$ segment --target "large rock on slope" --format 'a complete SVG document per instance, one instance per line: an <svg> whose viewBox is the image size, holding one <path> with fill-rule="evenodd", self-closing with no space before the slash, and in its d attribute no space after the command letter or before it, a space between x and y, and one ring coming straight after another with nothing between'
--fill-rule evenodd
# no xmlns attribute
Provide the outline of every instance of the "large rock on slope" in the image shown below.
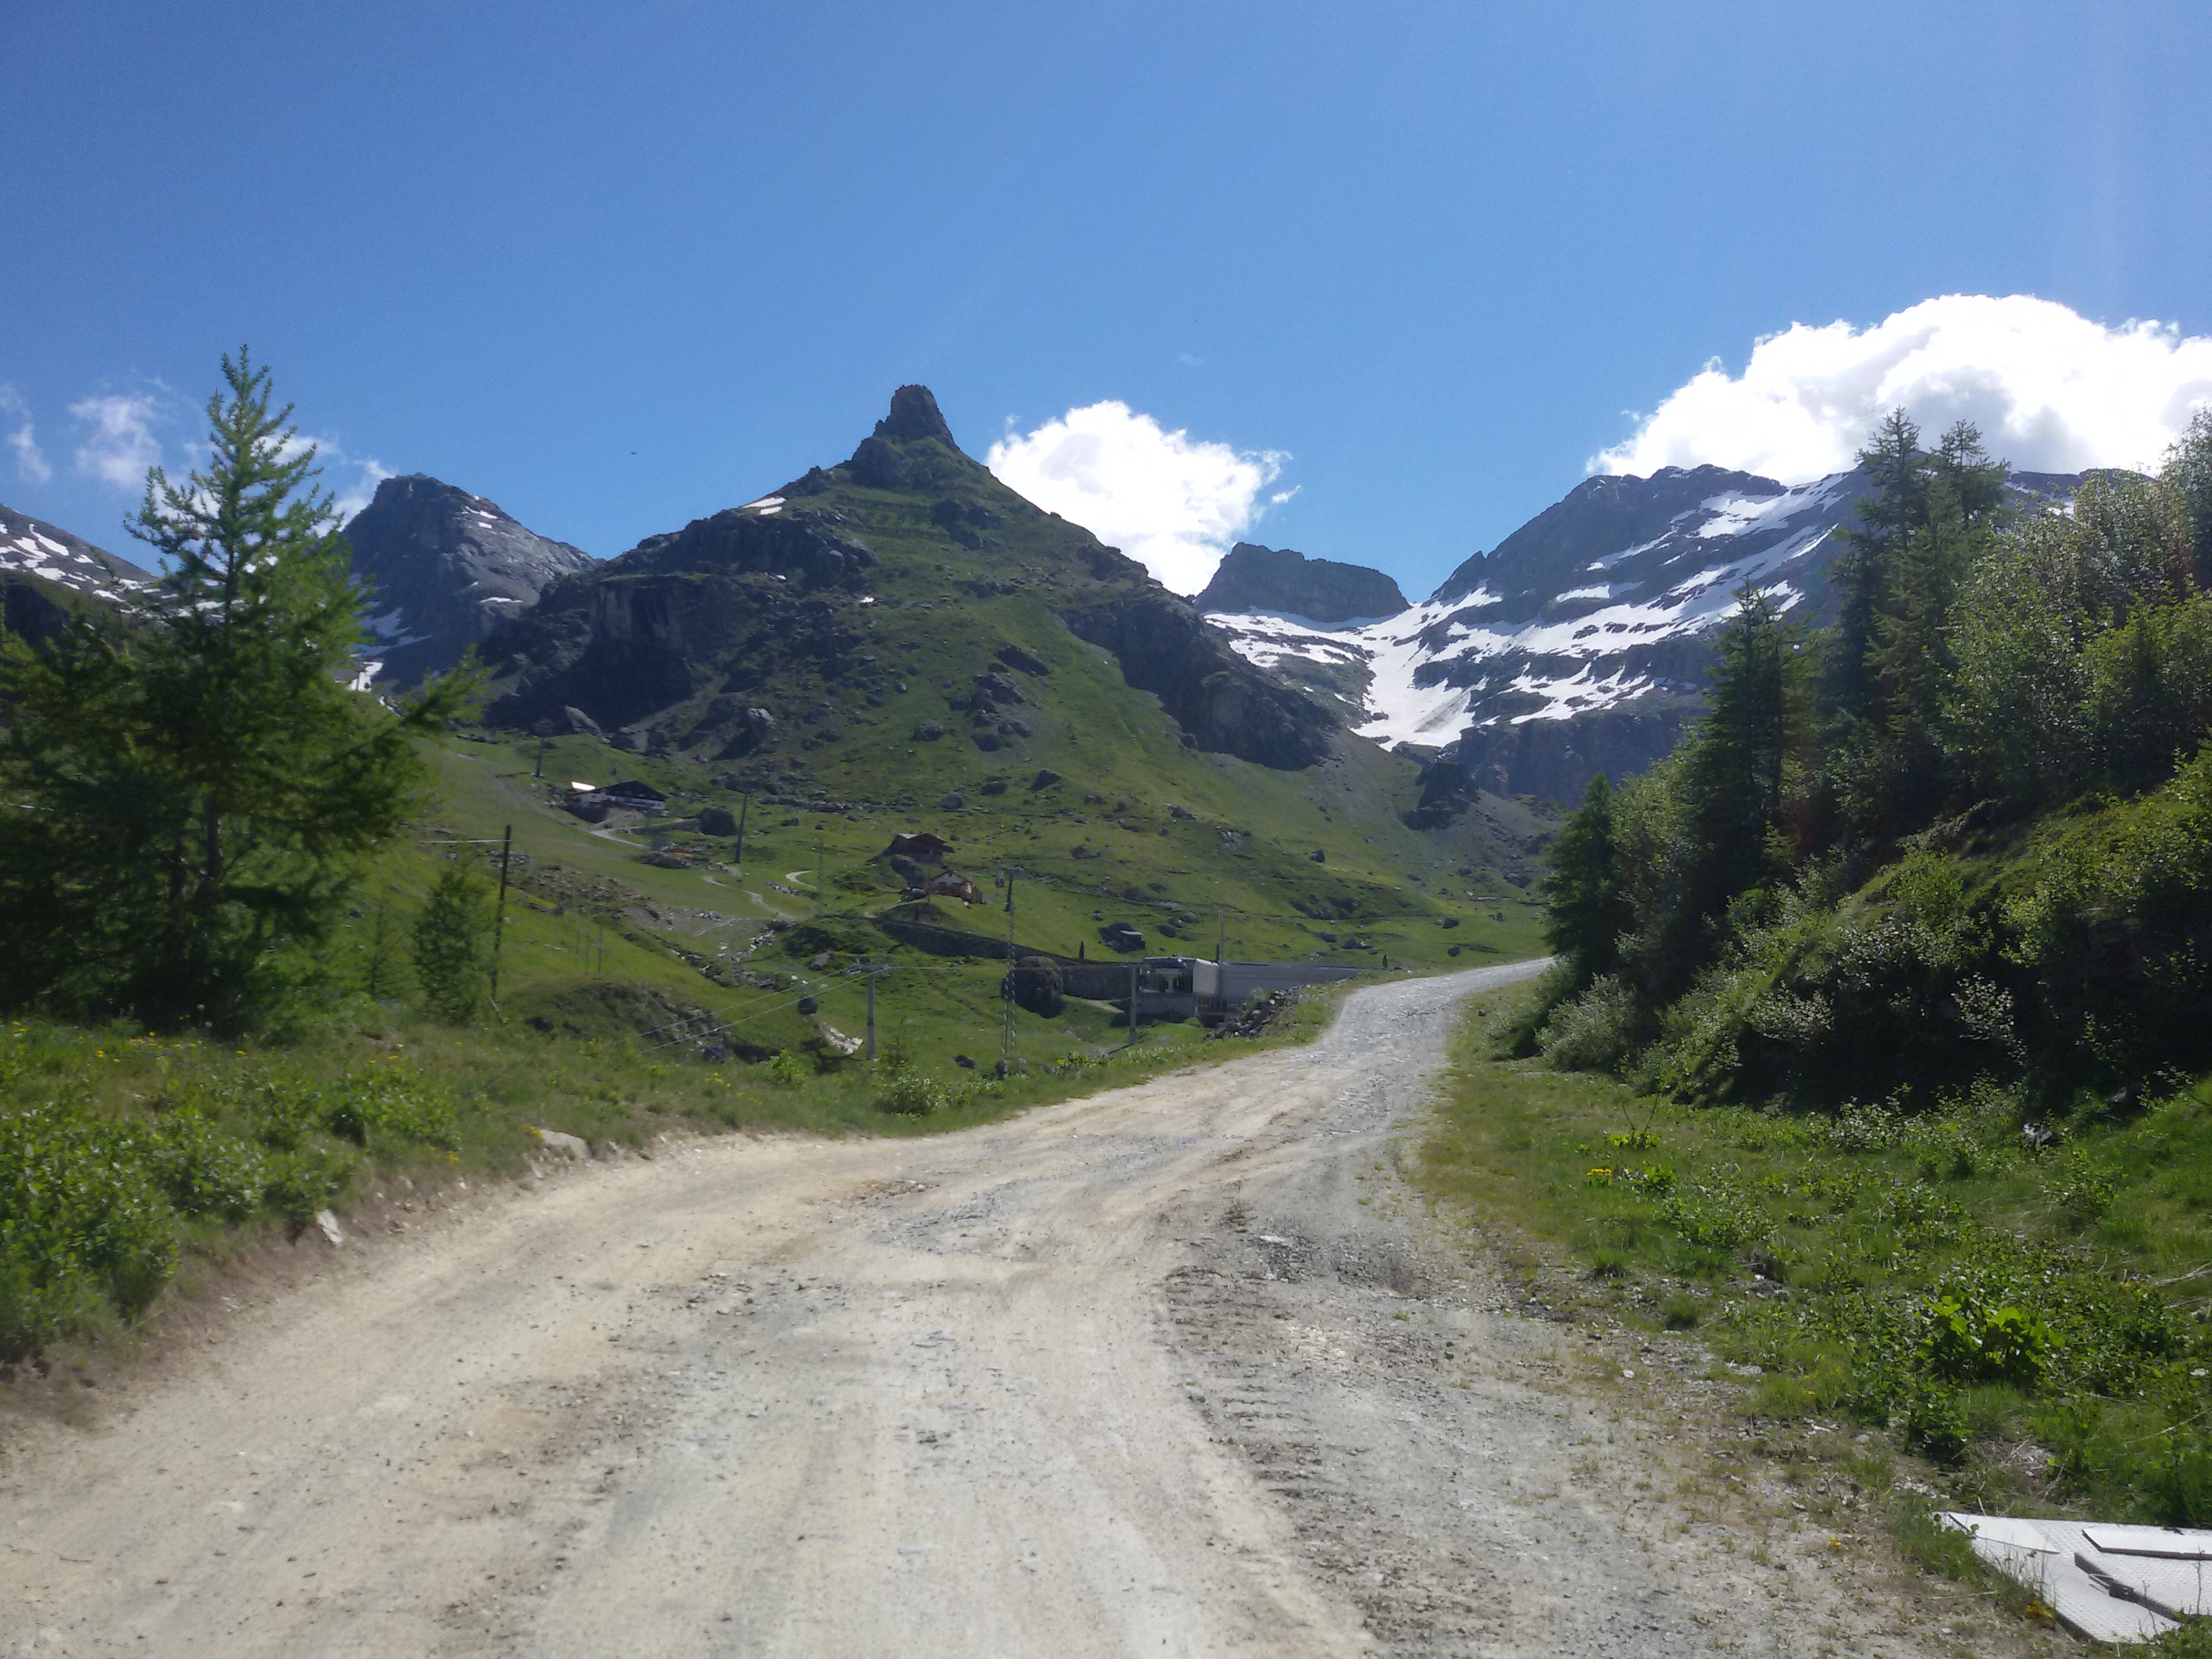
<svg viewBox="0 0 2212 1659"><path fill-rule="evenodd" d="M453 666L468 648L483 641L500 622L533 605L544 588L560 577L588 569L595 562L580 549L532 532L488 500L422 474L383 479L372 501L344 528L352 549L352 574L373 589L366 618L373 640L366 655L381 664L377 684L407 686Z"/></svg>
<svg viewBox="0 0 2212 1659"><path fill-rule="evenodd" d="M1299 552L1239 542L1221 562L1206 587L1193 602L1198 611L1211 614L1271 613L1325 624L1380 620L1401 614L1409 605L1394 579L1377 570L1327 560L1310 558Z"/></svg>

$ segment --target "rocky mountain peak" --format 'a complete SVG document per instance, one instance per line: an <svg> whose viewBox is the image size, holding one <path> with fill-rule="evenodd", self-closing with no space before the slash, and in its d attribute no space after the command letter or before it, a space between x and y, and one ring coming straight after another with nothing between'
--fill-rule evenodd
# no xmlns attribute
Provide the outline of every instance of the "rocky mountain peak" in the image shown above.
<svg viewBox="0 0 2212 1659"><path fill-rule="evenodd" d="M899 386L893 394L888 416L875 425L874 436L899 442L933 438L953 448L958 448L930 389L918 384Z"/></svg>
<svg viewBox="0 0 2212 1659"><path fill-rule="evenodd" d="M1308 557L1295 550L1276 550L1240 541L1222 561L1207 586L1193 602L1200 611L1211 614L1269 613L1331 624L1394 617L1408 609L1408 603L1394 579L1374 568Z"/></svg>
<svg viewBox="0 0 2212 1659"><path fill-rule="evenodd" d="M595 562L582 550L532 532L488 500L424 474L383 479L372 501L344 529L352 549L352 574L373 591L366 623L374 639L368 654L381 664L380 684L410 684L454 665L468 647L481 641L501 618L526 611L554 580L588 568Z"/></svg>

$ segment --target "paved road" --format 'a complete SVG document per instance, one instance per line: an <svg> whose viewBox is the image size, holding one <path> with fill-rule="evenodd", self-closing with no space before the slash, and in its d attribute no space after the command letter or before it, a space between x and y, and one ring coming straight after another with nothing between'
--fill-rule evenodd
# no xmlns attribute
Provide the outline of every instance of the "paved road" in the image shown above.
<svg viewBox="0 0 2212 1659"><path fill-rule="evenodd" d="M34 1438L1 1470L0 1639L39 1651L171 1655L939 1656L1807 1651L1806 1623L1833 1610L1784 1602L1662 1501L1626 1495L1644 1465L1547 1354L1545 1328L1484 1310L1494 1289L1436 1278L1391 1188L1392 1135L1430 1087L1458 999L1529 971L1524 965L1363 989L1323 1039L928 1140L842 1142L740 1137L564 1174L331 1267L132 1399L100 1429Z"/></svg>

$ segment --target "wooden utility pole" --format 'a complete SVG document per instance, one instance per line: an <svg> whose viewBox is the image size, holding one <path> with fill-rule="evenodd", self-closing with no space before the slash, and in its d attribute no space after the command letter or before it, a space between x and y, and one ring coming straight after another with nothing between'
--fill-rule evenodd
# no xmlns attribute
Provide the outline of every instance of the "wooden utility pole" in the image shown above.
<svg viewBox="0 0 2212 1659"><path fill-rule="evenodd" d="M490 996L495 1007L496 1003L501 945L503 941L504 906L508 884L512 836L511 823L504 830L497 900L495 903L495 942L489 972Z"/></svg>
<svg viewBox="0 0 2212 1659"><path fill-rule="evenodd" d="M543 763L550 738L541 733L541 741L533 775L533 779L543 779Z"/></svg>
<svg viewBox="0 0 2212 1659"><path fill-rule="evenodd" d="M1001 1075L1010 1075L1012 1070L1015 1042L1014 1000L1014 975L1017 966L1014 939L1015 889L1017 872L1010 866L1006 873L1006 895L1005 905L1006 925L1006 965L1002 1030Z"/></svg>

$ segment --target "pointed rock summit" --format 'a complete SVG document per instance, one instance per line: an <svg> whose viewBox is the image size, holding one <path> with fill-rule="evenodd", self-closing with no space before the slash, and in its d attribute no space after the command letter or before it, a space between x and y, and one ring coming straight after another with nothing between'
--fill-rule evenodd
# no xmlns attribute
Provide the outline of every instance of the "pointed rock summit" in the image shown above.
<svg viewBox="0 0 2212 1659"><path fill-rule="evenodd" d="M902 441L933 438L957 450L957 447L933 394L927 386L911 385L901 386L893 394L888 416L877 423L873 434L878 438Z"/></svg>

